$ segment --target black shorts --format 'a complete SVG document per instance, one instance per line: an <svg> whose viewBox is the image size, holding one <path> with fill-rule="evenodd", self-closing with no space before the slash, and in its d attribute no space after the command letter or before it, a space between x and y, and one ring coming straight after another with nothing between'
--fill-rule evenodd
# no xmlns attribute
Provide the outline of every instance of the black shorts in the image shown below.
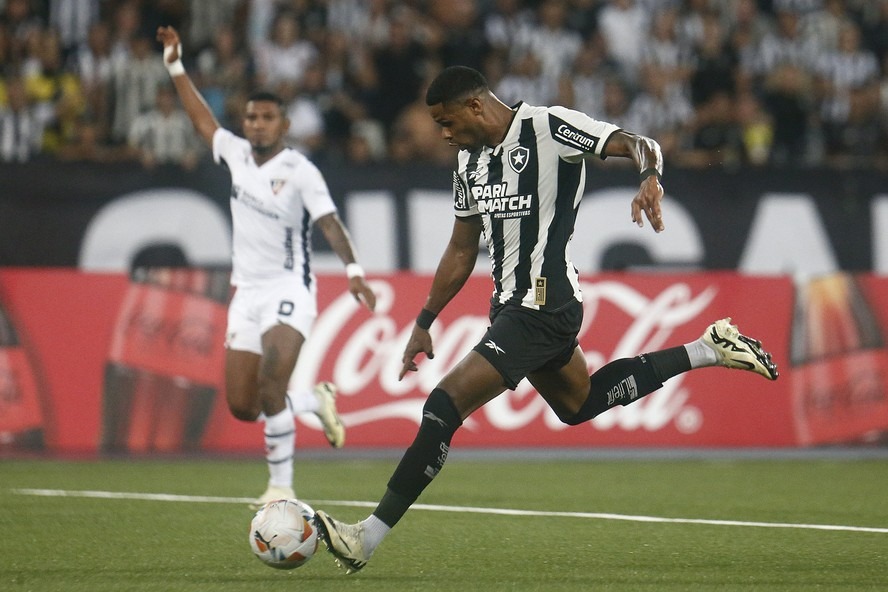
<svg viewBox="0 0 888 592"><path fill-rule="evenodd" d="M541 370L557 370L569 362L578 344L577 335L581 326L583 315L582 303L572 300L567 304L552 312L537 311L517 305L504 305L492 307L490 314L491 324L482 339L473 349L487 359L502 376L505 384L510 389L515 389L520 381L530 373Z"/></svg>

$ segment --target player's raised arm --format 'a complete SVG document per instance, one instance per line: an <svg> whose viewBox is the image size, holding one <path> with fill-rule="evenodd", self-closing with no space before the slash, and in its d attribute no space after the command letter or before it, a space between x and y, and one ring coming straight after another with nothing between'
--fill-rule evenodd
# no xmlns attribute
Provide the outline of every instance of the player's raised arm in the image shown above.
<svg viewBox="0 0 888 592"><path fill-rule="evenodd" d="M664 231L664 225L662 220L661 203L664 192L660 182L663 170L663 157L659 144L650 138L620 130L612 135L607 144L605 150L607 156L618 156L632 158L638 168L640 176L640 189L631 203L632 219L639 227L645 226L641 213L643 212L656 232Z"/></svg>
<svg viewBox="0 0 888 592"><path fill-rule="evenodd" d="M220 126L209 107L194 85L184 68L181 61L182 53L180 38L176 30L172 27L159 27L157 31L157 40L164 45L163 57L165 66L169 72L183 107L190 118L198 134L211 146L214 133Z"/></svg>

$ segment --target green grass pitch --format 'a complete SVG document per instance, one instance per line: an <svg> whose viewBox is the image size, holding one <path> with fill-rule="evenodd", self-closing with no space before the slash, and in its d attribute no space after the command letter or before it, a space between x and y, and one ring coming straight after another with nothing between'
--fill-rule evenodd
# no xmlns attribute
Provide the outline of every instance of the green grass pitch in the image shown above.
<svg viewBox="0 0 888 592"><path fill-rule="evenodd" d="M361 573L344 576L323 549L304 567L287 572L269 569L252 556L247 540L251 512L242 500L262 491L266 476L262 460L201 459L60 461L0 459L0 590L5 592L196 591L474 591L835 591L888 590L888 461L883 459L663 460L623 459L491 459L454 457L418 502L425 505L411 510ZM382 492L397 458L357 459L333 454L296 459L297 492L302 499L349 522L366 516L374 503ZM91 491L214 497L210 501L106 498L36 494L35 489L69 492Z"/></svg>

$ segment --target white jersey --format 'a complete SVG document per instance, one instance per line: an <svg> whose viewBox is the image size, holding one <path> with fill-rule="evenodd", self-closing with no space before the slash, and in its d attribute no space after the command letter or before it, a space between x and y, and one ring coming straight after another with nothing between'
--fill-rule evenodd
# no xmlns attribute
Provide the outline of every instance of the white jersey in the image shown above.
<svg viewBox="0 0 888 592"><path fill-rule="evenodd" d="M236 286L247 286L266 279L296 276L308 287L315 283L310 267L310 233L313 222L322 216L335 212L336 208L324 179L317 167L298 151L287 147L261 166L257 166L248 141L220 127L213 136L213 155L216 162L228 166L232 182L230 205L233 223L232 284Z"/></svg>
<svg viewBox="0 0 888 592"><path fill-rule="evenodd" d="M454 173L454 204L457 217L481 216L491 262L494 285L493 303L514 304L537 310L556 310L572 299L581 300L577 271L570 257L570 245L579 204L585 189L585 158L589 156L605 157L604 148L611 135L619 129L616 125L596 120L582 113L561 107L538 107L521 103L502 142L494 147L483 147L473 152L461 151L458 158L458 168Z"/></svg>

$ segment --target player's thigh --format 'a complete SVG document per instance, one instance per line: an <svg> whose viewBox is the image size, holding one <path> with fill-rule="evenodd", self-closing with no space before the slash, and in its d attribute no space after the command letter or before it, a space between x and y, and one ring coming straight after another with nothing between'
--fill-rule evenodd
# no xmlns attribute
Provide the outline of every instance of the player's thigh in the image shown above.
<svg viewBox="0 0 888 592"><path fill-rule="evenodd" d="M258 372L259 383L261 392L268 388L285 391L298 359L299 354L306 338L293 327L285 324L278 324L266 330L262 335L262 354Z"/></svg>
<svg viewBox="0 0 888 592"><path fill-rule="evenodd" d="M499 371L491 365L489 361L473 350L468 353L457 365L448 372L437 386L447 392L463 420L477 409L503 392L506 388L503 378Z"/></svg>
<svg viewBox="0 0 888 592"><path fill-rule="evenodd" d="M576 346L569 361L559 368L545 368L528 374L528 379L537 391L560 418L573 416L579 411L589 394L590 382L586 360L580 348Z"/></svg>

